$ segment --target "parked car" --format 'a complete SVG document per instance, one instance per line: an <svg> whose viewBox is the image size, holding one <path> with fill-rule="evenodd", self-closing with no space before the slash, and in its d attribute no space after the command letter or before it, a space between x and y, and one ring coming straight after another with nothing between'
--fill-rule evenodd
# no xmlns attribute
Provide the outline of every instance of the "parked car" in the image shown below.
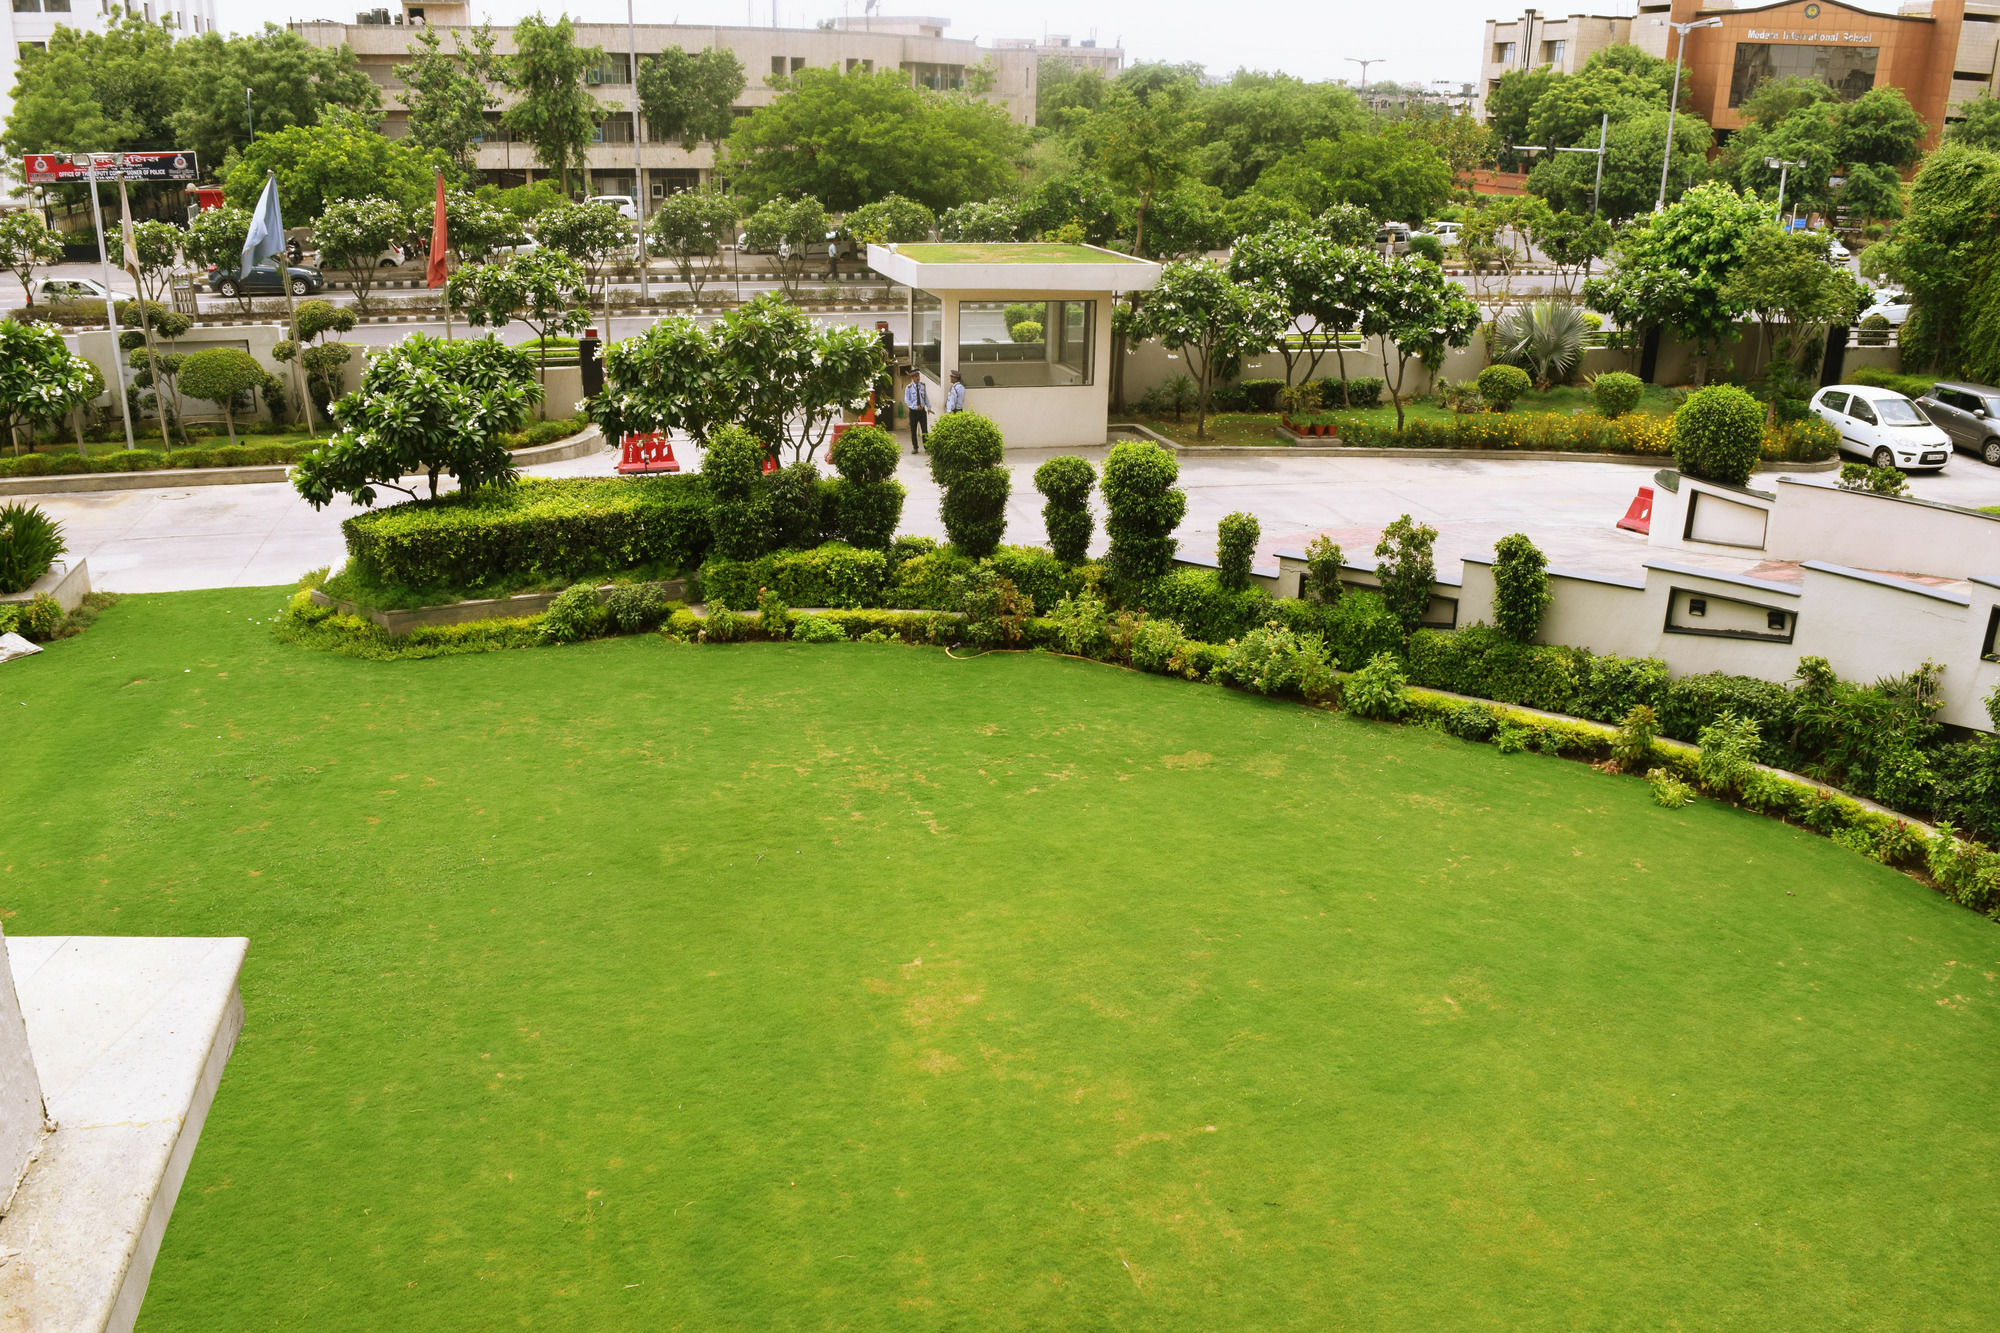
<svg viewBox="0 0 2000 1333"><path fill-rule="evenodd" d="M1902 291L1885 289L1875 293L1873 302L1857 319L1856 324L1872 315L1881 315L1892 327L1900 327L1907 321L1912 307L1912 301L1908 294Z"/></svg>
<svg viewBox="0 0 2000 1333"><path fill-rule="evenodd" d="M1812 409L1840 433L1840 451L1866 458L1874 467L1894 467L1904 471L1942 469L1950 460L1953 438L1937 426L1918 404L1893 390L1850 384L1823 387L1811 402Z"/></svg>
<svg viewBox="0 0 2000 1333"><path fill-rule="evenodd" d="M1459 242L1462 228L1460 223L1445 221L1429 223L1425 229L1426 233L1435 236L1448 248L1455 246Z"/></svg>
<svg viewBox="0 0 2000 1333"><path fill-rule="evenodd" d="M638 213L634 198L626 195L602 195L589 197L585 200L585 204L604 204L614 206L622 218L637 221Z"/></svg>
<svg viewBox="0 0 2000 1333"><path fill-rule="evenodd" d="M211 266L208 271L208 282L213 291L225 297L235 297L239 295L280 294L282 290L277 273L277 266L272 261L266 261L248 270L239 278L237 274ZM302 296L319 293L324 288L324 281L319 268L294 264L288 266L293 296Z"/></svg>
<svg viewBox="0 0 2000 1333"><path fill-rule="evenodd" d="M1978 455L1989 465L2000 467L2000 388L1974 383L1941 381L1917 401L1934 422L1950 437L1956 448Z"/></svg>
<svg viewBox="0 0 2000 1333"><path fill-rule="evenodd" d="M55 304L81 300L107 300L107 291L100 281L88 278L48 278L35 285L34 294L37 302Z"/></svg>
<svg viewBox="0 0 2000 1333"><path fill-rule="evenodd" d="M1379 228L1375 240L1376 247L1387 247L1389 256L1408 254L1411 231L1408 225L1398 222L1386 222Z"/></svg>
<svg viewBox="0 0 2000 1333"><path fill-rule="evenodd" d="M808 242L805 246L805 259L825 259L830 246L841 244L836 233L828 233L827 239ZM737 239L737 248L743 255L762 254L776 254L779 248L775 245L759 246L751 244L747 233L740 233ZM792 249L788 244L787 249L789 255Z"/></svg>
<svg viewBox="0 0 2000 1333"><path fill-rule="evenodd" d="M1828 253L1830 261L1843 264L1852 259L1852 252L1836 237L1829 237L1828 244Z"/></svg>

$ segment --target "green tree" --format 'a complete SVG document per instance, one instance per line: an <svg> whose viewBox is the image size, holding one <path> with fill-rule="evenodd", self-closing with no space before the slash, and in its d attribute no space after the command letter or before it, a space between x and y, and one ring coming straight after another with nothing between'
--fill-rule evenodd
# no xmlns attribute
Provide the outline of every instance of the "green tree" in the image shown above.
<svg viewBox="0 0 2000 1333"><path fill-rule="evenodd" d="M173 32L126 9L104 32L86 32L58 25L45 50L23 47L3 143L10 156L49 151L111 151L157 147L172 141L171 117L179 104L181 91Z"/></svg>
<svg viewBox="0 0 2000 1333"><path fill-rule="evenodd" d="M20 428L36 423L56 421L76 406L93 398L94 370L85 359L69 351L58 328L8 319L0 321L0 429L5 431L0 437L20 451Z"/></svg>
<svg viewBox="0 0 2000 1333"><path fill-rule="evenodd" d="M1115 577L1132 585L1160 577L1171 571L1176 544L1173 534L1186 512L1186 495L1176 484L1179 464L1174 454L1150 441L1127 441L1113 446L1106 460L1100 484L1106 507L1106 531L1109 543L1108 562Z"/></svg>
<svg viewBox="0 0 2000 1333"><path fill-rule="evenodd" d="M1657 201L1669 116L1665 110L1652 110L1612 124L1605 145L1600 211L1607 218L1624 218L1651 210ZM1582 153L1549 153L1533 165L1528 187L1555 209L1575 213L1589 213L1598 170L1596 157ZM1673 172L1668 184L1669 202L1679 197L1690 179L1706 174L1705 156L1713 139L1711 128L1684 104L1674 119ZM1568 146L1596 149L1599 131L1592 127L1583 141Z"/></svg>
<svg viewBox="0 0 2000 1333"><path fill-rule="evenodd" d="M725 48L709 48L692 54L675 45L642 62L638 75L636 94L651 137L658 140L678 140L690 152L702 141L719 142L726 138L734 121L733 105L746 86L745 71L733 52Z"/></svg>
<svg viewBox="0 0 2000 1333"><path fill-rule="evenodd" d="M1493 609L1496 627L1509 638L1519 643L1532 643L1552 600L1548 589L1546 556L1525 534L1513 533L1500 539L1495 546L1495 558L1491 567L1495 587Z"/></svg>
<svg viewBox="0 0 2000 1333"><path fill-rule="evenodd" d="M173 271L179 263L184 234L182 229L169 223L151 220L135 223L133 229L134 247L138 263L134 276L140 296L144 299L157 301L165 298Z"/></svg>
<svg viewBox="0 0 2000 1333"><path fill-rule="evenodd" d="M754 204L790 195L811 195L835 210L848 210L894 192L939 211L999 194L1012 184L1026 146L1026 135L1000 106L959 93L941 93L914 86L905 72L807 68L791 78L774 101L735 122L722 156L733 188Z"/></svg>
<svg viewBox="0 0 2000 1333"><path fill-rule="evenodd" d="M1188 180L1156 197L1153 204L1151 222L1143 254L1148 258L1167 259L1194 257L1228 246L1231 236L1220 189L1194 180ZM1057 235L1053 238L1081 239Z"/></svg>
<svg viewBox="0 0 2000 1333"><path fill-rule="evenodd" d="M1000 242L1017 240L1020 235L1020 211L1018 205L1010 201L992 200L983 202L963 204L945 211L939 216L939 234L945 241Z"/></svg>
<svg viewBox="0 0 2000 1333"><path fill-rule="evenodd" d="M1925 365L1949 375L1963 376L1989 383L2000 381L2000 153L1951 142L1930 155L1912 183L1910 210L1898 229L1902 268L1916 303L1901 336L1905 366Z"/></svg>
<svg viewBox="0 0 2000 1333"><path fill-rule="evenodd" d="M1963 118L1946 126L1944 138L1948 144L2000 152L2000 99L1996 99L1991 93L1982 91L1979 95L1963 102L1959 108Z"/></svg>
<svg viewBox="0 0 2000 1333"><path fill-rule="evenodd" d="M865 400L881 368L881 348L874 332L849 325L818 323L775 293L765 293L724 316L712 333L721 351L720 376L737 405L736 420L775 450L790 447L795 461L805 461L820 447L838 411Z"/></svg>
<svg viewBox="0 0 2000 1333"><path fill-rule="evenodd" d="M289 28L267 22L259 33L227 37L213 31L177 43L173 49L177 103L171 115L171 129L177 146L192 148L212 171L222 169L231 150L242 150L252 142L251 114L258 134L314 125L330 107L371 115L381 108L380 87L364 73L349 47L317 48Z"/></svg>
<svg viewBox="0 0 2000 1333"><path fill-rule="evenodd" d="M1433 547L1438 533L1431 525L1414 522L1411 515L1405 513L1386 527L1374 551L1378 563L1376 572L1384 605L1400 623L1405 633L1412 633L1421 626L1432 596L1435 577Z"/></svg>
<svg viewBox="0 0 2000 1333"><path fill-rule="evenodd" d="M1734 337L1741 310L1730 284L1758 232L1775 226L1765 205L1753 196L1742 196L1726 183L1711 182L1693 188L1665 210L1639 219L1629 226L1614 248L1618 257L1618 281L1628 293L1643 286L1656 304L1650 316L1697 346L1697 384L1705 380L1708 361L1722 344ZM1588 283L1585 295L1595 309L1614 314L1592 296Z"/></svg>
<svg viewBox="0 0 2000 1333"><path fill-rule="evenodd" d="M1335 351L1346 380L1340 340L1359 326L1363 312L1370 306L1383 261L1369 250L1328 245L1325 237L1307 226L1285 224L1238 240L1232 251L1228 270L1233 280L1263 289L1281 304L1292 323L1292 331L1276 343L1286 365L1288 384L1314 378L1326 353Z"/></svg>
<svg viewBox="0 0 2000 1333"><path fill-rule="evenodd" d="M607 109L585 87L585 78L604 64L602 48L576 46L571 21L566 14L551 24L538 12L519 21L514 30L516 53L501 63L501 79L518 100L501 115L504 128L534 148L535 157L544 169L559 178L564 195L572 194L572 174L587 181L585 156Z"/></svg>
<svg viewBox="0 0 2000 1333"><path fill-rule="evenodd" d="M62 260L63 250L60 238L48 229L41 214L30 208L0 213L0 262L16 276L22 287L25 305L33 306L32 280L36 272Z"/></svg>
<svg viewBox="0 0 2000 1333"><path fill-rule="evenodd" d="M416 492L400 483L403 476L426 475L430 499L438 496L441 476L455 476L463 493L512 484L518 475L503 436L519 428L543 394L527 355L490 338L450 341L414 334L369 361L359 392L345 396L333 409L337 433L300 460L293 470L293 486L317 510L344 493L356 504L372 506L379 488L397 490L416 499Z"/></svg>
<svg viewBox="0 0 2000 1333"><path fill-rule="evenodd" d="M633 260L636 250L632 226L612 204L579 204L564 202L542 214L536 225L537 242L575 261L582 269L587 290L595 290L602 303L607 331L610 318L609 277L613 263Z"/></svg>
<svg viewBox="0 0 2000 1333"><path fill-rule="evenodd" d="M1755 229L1725 289L1725 301L1730 306L1757 317L1760 323L1759 364L1767 364L1781 348L1793 369L1817 369L1829 328L1847 326L1868 305L1868 290L1844 270L1829 264L1825 238L1801 232L1785 233L1774 226Z"/></svg>
<svg viewBox="0 0 2000 1333"><path fill-rule="evenodd" d="M1197 439L1205 439L1205 420L1217 366L1269 348L1282 336L1288 317L1283 300L1268 290L1232 281L1226 269L1213 261L1198 259L1168 263L1135 316L1135 331L1141 336L1157 338L1167 349L1184 354L1197 386Z"/></svg>
<svg viewBox="0 0 2000 1333"><path fill-rule="evenodd" d="M1144 254L1146 224L1156 198L1178 185L1189 173L1191 159L1202 141L1203 127L1195 116L1194 104L1199 85L1193 73L1137 68L1112 84L1101 105L1080 131L1096 169L1133 201L1131 217L1133 251Z"/></svg>
<svg viewBox="0 0 2000 1333"><path fill-rule="evenodd" d="M372 118L330 106L316 124L294 126L272 133L263 133L224 171L224 188L229 201L249 209L261 194L268 170L276 173L284 218L290 227L316 221L331 201L381 195L408 209L434 194L434 171L444 163L404 141L383 137Z"/></svg>
<svg viewBox="0 0 2000 1333"><path fill-rule="evenodd" d="M1368 131L1370 117L1353 91L1332 83L1306 83L1291 75L1239 69L1227 82L1201 88L1195 100L1196 114L1205 128L1198 170L1202 178L1231 197L1246 192L1264 170L1315 139L1335 140Z"/></svg>
<svg viewBox="0 0 2000 1333"><path fill-rule="evenodd" d="M261 387L269 376L250 353L239 348L215 347L200 350L187 355L180 369L178 388L183 395L216 403L223 410L229 441L235 443L233 419L235 402L239 396L246 395Z"/></svg>
<svg viewBox="0 0 2000 1333"><path fill-rule="evenodd" d="M1467 345L1480 323L1480 309L1446 278L1437 265L1411 256L1385 261L1369 308L1363 313L1362 333L1384 339L1385 371L1393 348L1395 375L1390 387L1396 410L1399 434L1404 426L1403 393L1408 366L1414 358L1433 374L1441 367L1447 350Z"/></svg>
<svg viewBox="0 0 2000 1333"><path fill-rule="evenodd" d="M232 274L237 271L251 220L248 210L233 204L225 204L218 208L203 210L191 220L182 242L187 259L196 264L217 268ZM246 293L238 297L242 308L248 310L251 299Z"/></svg>
<svg viewBox="0 0 2000 1333"><path fill-rule="evenodd" d="M1097 69L1083 70L1058 57L1042 57L1037 72L1037 126L1059 134L1071 132L1102 104L1108 83Z"/></svg>
<svg viewBox="0 0 2000 1333"><path fill-rule="evenodd" d="M651 252L672 260L682 280L689 288L692 300L698 302L701 288L710 270L696 261L716 256L736 225L740 211L737 201L727 195L703 191L682 191L671 195L657 206L649 222Z"/></svg>
<svg viewBox="0 0 2000 1333"><path fill-rule="evenodd" d="M587 325L589 294L582 268L574 260L553 251L539 251L504 262L469 265L447 279L445 290L448 305L463 312L474 326L502 329L518 318L535 333L539 346L539 369L545 384L548 339L577 332Z"/></svg>
<svg viewBox="0 0 2000 1333"><path fill-rule="evenodd" d="M342 342L319 342L326 334L351 332L358 320L352 308L334 305L323 298L313 298L297 303L290 337L277 343L272 350L273 359L285 364L297 357L305 374L306 390L324 414L338 395L344 376L343 368L352 357L352 349Z"/></svg>
<svg viewBox="0 0 2000 1333"><path fill-rule="evenodd" d="M605 390L591 400L590 413L606 438L615 441L634 433L677 431L706 446L714 431L736 420L744 386L724 372L721 346L704 325L691 318L680 316L659 319L638 335L609 344L605 350Z"/></svg>
<svg viewBox="0 0 2000 1333"><path fill-rule="evenodd" d="M448 190L446 194L447 235L451 257L460 264L487 261L502 247L519 243L523 237L522 227L513 214L491 202L484 194L474 194L459 190ZM408 212L405 225L409 234L422 238L426 255L434 217L435 197L413 206Z"/></svg>
<svg viewBox="0 0 2000 1333"><path fill-rule="evenodd" d="M1587 138L1594 147L1603 114L1608 114L1614 124L1669 105L1674 65L1627 45L1610 47L1595 54L1577 74L1552 82L1533 105L1526 127L1528 142L1548 146L1580 144Z"/></svg>
<svg viewBox="0 0 2000 1333"><path fill-rule="evenodd" d="M330 200L314 225L314 236L324 265L345 270L354 289L357 308L366 313L381 254L405 236L408 222L407 209L392 200L373 195Z"/></svg>
<svg viewBox="0 0 2000 1333"><path fill-rule="evenodd" d="M1487 123L1502 146L1537 142L1529 135L1529 124L1536 105L1545 93L1565 79L1565 75L1547 66L1528 70L1514 70L1502 76L1486 98Z"/></svg>
<svg viewBox="0 0 2000 1333"><path fill-rule="evenodd" d="M1121 232L1123 203L1107 180L1098 173L1073 170L1048 178L1024 193L1015 208L1014 225L1019 235L1037 239L1052 236L1065 228L1075 228L1089 244L1112 245Z"/></svg>
<svg viewBox="0 0 2000 1333"><path fill-rule="evenodd" d="M405 85L401 100L407 111L408 136L414 147L435 153L453 165L456 178L469 179L475 167L477 148L487 129L486 113L499 104L493 86L497 80L498 60L494 53L495 38L489 23L468 29L452 29L453 51L447 54L436 28L424 25L407 48L411 61L395 66L395 76Z"/></svg>
<svg viewBox="0 0 2000 1333"><path fill-rule="evenodd" d="M795 294L806 269L809 246L823 243L833 223L823 204L811 196L792 198L780 196L766 201L743 224L750 249L772 253L776 256L781 284L788 294Z"/></svg>
<svg viewBox="0 0 2000 1333"><path fill-rule="evenodd" d="M1308 213L1317 214L1340 202L1364 207L1374 219L1422 222L1450 198L1453 187L1451 169L1437 151L1399 122L1376 134L1351 135L1336 141L1314 140L1261 174L1255 186L1257 192L1294 201Z"/></svg>
<svg viewBox="0 0 2000 1333"><path fill-rule="evenodd" d="M847 212L842 222L842 228L858 245L924 242L938 223L935 214L921 203L894 194Z"/></svg>
<svg viewBox="0 0 2000 1333"><path fill-rule="evenodd" d="M1588 278L1591 265L1607 256L1614 237L1611 226L1600 217L1564 211L1547 211L1534 218L1530 233L1534 244L1557 268L1558 288L1566 295L1573 293L1581 280Z"/></svg>

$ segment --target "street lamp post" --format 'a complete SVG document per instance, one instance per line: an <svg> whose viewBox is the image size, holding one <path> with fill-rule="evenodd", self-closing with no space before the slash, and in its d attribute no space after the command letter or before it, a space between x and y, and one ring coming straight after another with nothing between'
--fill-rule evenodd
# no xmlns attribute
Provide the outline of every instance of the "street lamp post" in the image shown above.
<svg viewBox="0 0 2000 1333"><path fill-rule="evenodd" d="M1375 63L1384 63L1386 58L1377 58L1363 59L1347 57L1347 63L1355 63L1361 66L1361 75L1360 90L1365 97L1368 84L1367 74L1370 66Z"/></svg>
<svg viewBox="0 0 2000 1333"><path fill-rule="evenodd" d="M1680 38L1676 45L1676 58L1674 82L1670 102L1670 113L1664 150L1661 180L1656 212L1664 210L1678 99L1687 33L1695 29L1722 26L1722 19L1712 17L1683 23L1660 20L1655 22L1665 22Z"/></svg>
<svg viewBox="0 0 2000 1333"><path fill-rule="evenodd" d="M1599 202L1608 133L1608 112L1602 115L1600 130L1600 143L1595 149L1572 147L1557 147L1553 151L1562 152L1594 154L1597 158L1595 182L1593 188L1593 216L1599 216Z"/></svg>
<svg viewBox="0 0 2000 1333"><path fill-rule="evenodd" d="M638 95L639 68L634 21L634 2L628 0L628 33L629 71L633 92L632 120L634 169L634 198L637 227L637 252L642 306L650 302L645 226L647 193L644 179L640 141L642 120ZM608 320L605 337L609 341L611 335Z"/></svg>
<svg viewBox="0 0 2000 1333"><path fill-rule="evenodd" d="M1780 170L1780 181L1777 199L1777 204L1774 220L1783 223L1783 207L1788 177L1789 168L1796 166L1802 169L1808 165L1805 161L1766 157L1765 162L1767 167Z"/></svg>

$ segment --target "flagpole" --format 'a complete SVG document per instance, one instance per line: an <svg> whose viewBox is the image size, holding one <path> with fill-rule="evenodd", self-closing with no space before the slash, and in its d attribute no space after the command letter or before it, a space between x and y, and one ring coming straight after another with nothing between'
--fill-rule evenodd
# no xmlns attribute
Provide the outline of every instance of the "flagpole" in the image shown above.
<svg viewBox="0 0 2000 1333"><path fill-rule="evenodd" d="M116 380L116 393L121 410L127 449L136 449L131 419L130 401L124 383L124 356L117 339L118 324L115 313L115 296L111 284L111 271L102 230L101 204L97 189L98 180L94 155L87 155L93 216L106 296L106 317L112 340L114 376Z"/></svg>
<svg viewBox="0 0 2000 1333"><path fill-rule="evenodd" d="M150 317L139 276L136 252L133 242L132 221L129 209L129 194L127 182L121 178L118 183L121 217L122 265L134 279L137 303L147 356L148 371L153 380L163 448L170 453L172 447L168 427L168 391L160 375L150 323ZM172 405L178 411L178 401Z"/></svg>
<svg viewBox="0 0 2000 1333"><path fill-rule="evenodd" d="M288 263L288 241L280 227L275 258L287 315L287 327L295 346L293 361L295 385L300 395L302 412L309 438L316 438L313 426L312 406L303 367L304 347L299 337ZM267 189L275 189L275 172L267 172Z"/></svg>

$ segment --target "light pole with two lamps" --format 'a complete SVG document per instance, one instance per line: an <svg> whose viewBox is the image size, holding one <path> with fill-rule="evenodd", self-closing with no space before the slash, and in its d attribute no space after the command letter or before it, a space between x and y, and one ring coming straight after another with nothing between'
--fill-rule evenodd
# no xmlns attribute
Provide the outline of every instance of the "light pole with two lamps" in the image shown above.
<svg viewBox="0 0 2000 1333"><path fill-rule="evenodd" d="M1764 160L1767 168L1780 170L1780 181L1777 198L1777 205L1774 219L1782 224L1783 218L1783 208L1789 169L1795 167L1803 169L1809 164L1805 161L1768 157Z"/></svg>
<svg viewBox="0 0 2000 1333"><path fill-rule="evenodd" d="M1654 20L1665 23L1679 35L1676 52L1675 76L1672 91L1659 194L1655 212L1664 210L1675 122L1687 33L1695 29L1723 26L1720 18L1711 17L1678 24L1667 20Z"/></svg>

